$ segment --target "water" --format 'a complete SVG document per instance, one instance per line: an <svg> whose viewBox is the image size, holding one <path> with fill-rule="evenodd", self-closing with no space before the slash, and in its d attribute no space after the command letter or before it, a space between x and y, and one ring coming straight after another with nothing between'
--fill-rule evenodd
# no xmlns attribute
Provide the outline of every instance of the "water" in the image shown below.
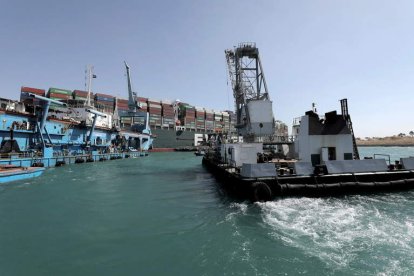
<svg viewBox="0 0 414 276"><path fill-rule="evenodd" d="M110 161L103 163L73 165L47 170L41 177L25 182L16 182L0 186L0 275L303 275L411 275L414 268L414 192L318 199L292 198L263 203L236 202L226 197L214 179L200 165L201 159L190 153L153 153L148 158ZM377 148L394 154L401 149L405 156L414 155L414 148ZM361 148L361 156L370 155L374 148Z"/></svg>
<svg viewBox="0 0 414 276"><path fill-rule="evenodd" d="M414 147L403 147L393 146L391 147L361 147L359 148L360 156L361 158L366 157L374 157L374 155L377 155L376 158L383 158L387 160L387 161L390 160L393 164L395 160L399 160L400 158L409 157L414 157Z"/></svg>

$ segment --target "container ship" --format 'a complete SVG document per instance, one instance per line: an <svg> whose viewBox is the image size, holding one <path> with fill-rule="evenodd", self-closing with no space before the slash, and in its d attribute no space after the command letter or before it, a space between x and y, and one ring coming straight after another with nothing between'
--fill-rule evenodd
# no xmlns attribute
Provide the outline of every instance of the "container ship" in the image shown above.
<svg viewBox="0 0 414 276"><path fill-rule="evenodd" d="M231 111L218 111L191 105L180 101L158 100L142 97L134 97L138 109L141 114L148 114L148 125L154 138L152 145L153 150L180 150L191 149L201 145L209 139L212 134L236 135L235 122L235 114ZM123 129L131 125L131 121L129 105L129 99L117 98L108 93L98 93L81 90L72 90L57 88L49 88L47 92L43 89L34 88L25 86L21 88L20 102L15 104L21 104L32 109L40 108L42 101L29 95L34 94L64 103L71 108L59 106L51 102L49 116L52 118L67 120L80 123L84 117L86 125L91 125L94 117L85 113L84 106L92 106L98 111L109 115L104 118L98 118L97 126L109 129L116 125ZM144 126L145 118L134 118Z"/></svg>
<svg viewBox="0 0 414 276"><path fill-rule="evenodd" d="M147 108L150 118L149 122L152 132L156 138L153 143L154 149L172 149L179 150L194 149L209 141L213 137L222 134L229 140L243 139L238 136L236 125L236 114L232 111L227 110L221 111L195 106L190 104L178 101L169 101L149 99L140 97L138 100L143 108ZM275 134L268 137L263 137L264 140L272 139L273 136L280 136L284 137L288 135L288 128L286 124L278 120L275 123Z"/></svg>
<svg viewBox="0 0 414 276"><path fill-rule="evenodd" d="M208 142L211 136L222 134L228 137L237 137L236 116L232 110L221 111L195 106L185 102L169 100L159 100L142 97L133 97L141 114L148 114L147 122L153 138L151 149L155 151L184 150L191 150ZM91 125L93 121L93 114L88 114L84 108L86 102L88 106L92 106L98 111L110 115L104 118L98 117L97 126L109 129L117 125L123 129L131 126L132 116L127 116L130 112L128 99L114 97L109 93L98 93L75 89L71 90L58 88L49 88L47 92L43 89L34 88L25 86L21 88L20 103L33 109L39 108L41 101L28 95L35 94L64 103L71 108L67 108L51 103L50 117L79 123L83 120L85 125ZM286 124L276 121L277 135L287 135L288 128ZM135 117L135 122L143 126L145 122L145 116Z"/></svg>
<svg viewBox="0 0 414 276"><path fill-rule="evenodd" d="M47 90L25 86L21 87L19 102L3 99L1 109L5 112L19 113L38 118L45 117L43 122L48 128L51 122L59 121L62 125L57 126L53 125L51 130L46 131L39 138L47 137L50 141L50 135L55 135L54 130L59 128L64 135L66 143L114 146L139 150L169 151L174 150L191 150L203 145L220 134L225 135L228 139L237 138L236 121L236 115L232 110L220 111L196 106L176 100L157 100L152 98L138 97L132 87L129 66L125 63L128 85L128 99L115 97L109 93L94 92L91 88L91 82L93 77L92 68L88 68L88 84L85 90L72 90L52 87ZM37 127L35 120L16 119L16 124L12 126L7 124L0 128L2 141L7 138L9 130L22 125L31 132ZM276 120L277 135L287 135L287 126L283 123ZM83 134L71 137L66 137L66 129L83 129ZM23 149L32 148L26 140L22 146ZM57 137L55 143L63 143ZM92 131L95 136L92 142L91 135ZM48 112L44 112L47 103ZM39 130L43 132L44 124ZM28 125L30 120L32 125Z"/></svg>

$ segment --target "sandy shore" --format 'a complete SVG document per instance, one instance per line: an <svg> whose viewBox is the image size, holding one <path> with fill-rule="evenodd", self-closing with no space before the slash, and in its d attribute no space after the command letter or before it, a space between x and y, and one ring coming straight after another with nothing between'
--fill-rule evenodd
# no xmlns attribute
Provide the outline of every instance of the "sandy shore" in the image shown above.
<svg viewBox="0 0 414 276"><path fill-rule="evenodd" d="M358 146L414 146L414 137L399 137L393 136L393 137L373 138L372 138L368 140L363 140L357 139L357 142L356 140Z"/></svg>

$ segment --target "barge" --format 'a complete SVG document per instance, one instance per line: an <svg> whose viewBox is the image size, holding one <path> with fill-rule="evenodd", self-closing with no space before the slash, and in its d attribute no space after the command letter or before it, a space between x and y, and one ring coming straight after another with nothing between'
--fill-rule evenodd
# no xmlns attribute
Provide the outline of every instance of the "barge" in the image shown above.
<svg viewBox="0 0 414 276"><path fill-rule="evenodd" d="M251 164L244 164L239 168L223 163L217 161L211 154L204 157L202 163L220 182L225 190L236 197L253 201L269 201L278 198L293 196L319 197L334 196L340 196L354 194L362 194L399 191L414 189L414 158L403 158L402 161L405 165L400 169L389 169L386 164L384 159L359 160L362 162L353 162L353 160L342 162L328 162L326 166L348 168L336 173L332 173L319 171L315 172L311 164L295 163L294 168L289 168L292 173L286 174L277 173L278 170L277 163Z"/></svg>
<svg viewBox="0 0 414 276"><path fill-rule="evenodd" d="M236 104L237 124L238 133L243 137L243 142L230 142L222 135L203 157L202 163L219 181L226 190L238 197L255 201L268 201L279 197L296 196L316 197L398 191L414 189L414 158L402 158L394 164L387 164L385 159L360 159L346 98L341 100L341 114L334 111L328 112L321 116L317 113L315 106L303 116L294 120L291 136L271 136L274 131L274 121L272 108L257 48L254 43L242 43L235 49L225 51Z"/></svg>
<svg viewBox="0 0 414 276"><path fill-rule="evenodd" d="M303 196L316 197L398 191L414 189L414 157L400 159L392 164L384 159L365 158L360 161L348 113L336 114L336 111L326 113L322 120L312 109L299 119L293 129L297 135L276 141L269 150L269 144L256 142L248 143L228 143L224 140L208 150L201 163L222 183L224 188L238 197L255 201L268 201L278 197L295 196ZM347 100L341 100L343 113L347 111ZM287 148L286 154L273 150L283 146Z"/></svg>

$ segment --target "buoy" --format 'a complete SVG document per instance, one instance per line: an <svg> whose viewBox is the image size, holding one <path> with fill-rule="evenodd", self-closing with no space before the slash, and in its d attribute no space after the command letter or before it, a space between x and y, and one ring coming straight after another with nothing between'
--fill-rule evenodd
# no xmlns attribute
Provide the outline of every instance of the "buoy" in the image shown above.
<svg viewBox="0 0 414 276"><path fill-rule="evenodd" d="M272 192L268 185L266 183L262 182L254 182L252 185L252 199L255 203L256 201L263 202L272 200Z"/></svg>
<svg viewBox="0 0 414 276"><path fill-rule="evenodd" d="M86 159L86 162L94 162L94 159L91 157L90 157Z"/></svg>

